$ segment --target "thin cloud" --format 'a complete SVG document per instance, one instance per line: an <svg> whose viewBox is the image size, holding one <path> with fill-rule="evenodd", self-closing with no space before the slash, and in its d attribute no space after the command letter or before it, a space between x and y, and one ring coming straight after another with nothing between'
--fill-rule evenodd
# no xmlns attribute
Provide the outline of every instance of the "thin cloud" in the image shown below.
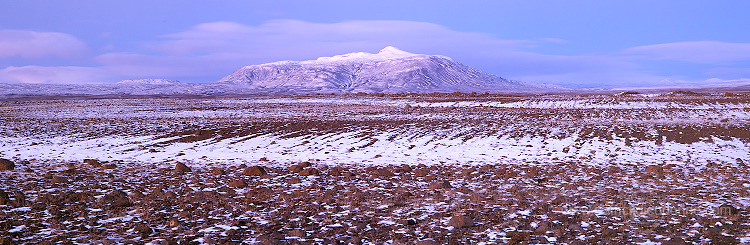
<svg viewBox="0 0 750 245"><path fill-rule="evenodd" d="M638 58L660 60L672 60L704 64L709 64L733 62L744 61L750 61L750 43L734 43L714 41L693 41L689 42L680 42L651 45L635 47L625 50L624 54L633 55Z"/></svg>
<svg viewBox="0 0 750 245"><path fill-rule="evenodd" d="M563 44L570 43L570 41L564 39L556 38L552 38L549 37L545 38L539 38L539 40L543 42L554 43L559 43Z"/></svg>
<svg viewBox="0 0 750 245"><path fill-rule="evenodd" d="M75 37L69 34L54 32L42 32L23 30L2 29L0 32L0 58L6 58L19 57L32 59L33 58L55 57L66 58L72 58L79 57L87 53L88 49L86 44Z"/></svg>
<svg viewBox="0 0 750 245"><path fill-rule="evenodd" d="M11 83L57 83L62 84L85 83L100 83L112 78L111 73L101 68L95 67L59 66L59 67L27 66L16 67L12 66L6 68L0 69L0 82Z"/></svg>
<svg viewBox="0 0 750 245"><path fill-rule="evenodd" d="M501 40L485 34L454 31L442 26L430 23L409 21L349 21L334 23L314 23L295 20L275 20L256 26L248 26L232 22L215 22L199 24L186 31L162 36L167 39L149 46L157 51L175 55L232 53L237 54L245 54L250 58L257 57L272 61L283 59L308 59L326 55L363 51L375 51L390 45L417 52L426 51L433 47L468 45L506 49L511 49L528 42L521 40Z"/></svg>
<svg viewBox="0 0 750 245"><path fill-rule="evenodd" d="M702 73L707 76L712 77L737 78L741 78L750 77L750 68L728 67L718 67L714 68L708 69Z"/></svg>

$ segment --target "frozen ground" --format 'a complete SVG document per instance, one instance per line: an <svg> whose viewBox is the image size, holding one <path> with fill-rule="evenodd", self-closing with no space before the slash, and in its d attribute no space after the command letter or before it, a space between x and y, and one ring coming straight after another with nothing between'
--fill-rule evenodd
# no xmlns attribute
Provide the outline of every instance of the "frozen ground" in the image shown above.
<svg viewBox="0 0 750 245"><path fill-rule="evenodd" d="M445 94L441 95L246 97L224 98L37 99L0 101L0 157L16 161L17 169L3 172L0 188L8 195L4 203L0 193L0 235L14 242L61 241L131 243L195 242L391 244L423 242L479 244L553 244L594 243L685 244L750 242L746 208L750 206L747 162L750 157L750 97L743 95L574 95L516 96ZM248 166L263 166L268 173L259 177L240 174ZM116 190L121 190L129 205L109 205L105 200L118 198ZM184 163L194 171L176 173L170 170L178 163ZM101 164L82 164L83 159L97 159Z"/></svg>

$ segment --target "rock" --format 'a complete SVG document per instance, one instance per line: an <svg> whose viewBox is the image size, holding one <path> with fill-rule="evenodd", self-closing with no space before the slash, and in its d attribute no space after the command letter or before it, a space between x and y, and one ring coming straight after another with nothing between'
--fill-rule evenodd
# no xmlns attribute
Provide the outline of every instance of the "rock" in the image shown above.
<svg viewBox="0 0 750 245"><path fill-rule="evenodd" d="M286 179L286 183L291 184L297 184L301 183L301 180L298 178L294 177L290 177Z"/></svg>
<svg viewBox="0 0 750 245"><path fill-rule="evenodd" d="M507 232L507 236L510 237L511 242L515 242L526 241L530 239L531 238L531 234L530 232L518 231L509 231L511 232Z"/></svg>
<svg viewBox="0 0 750 245"><path fill-rule="evenodd" d="M212 174L218 176L224 175L225 173L224 169L220 168L213 168L211 171Z"/></svg>
<svg viewBox="0 0 750 245"><path fill-rule="evenodd" d="M257 240L260 242L257 244L280 244L281 241L286 237L282 234L278 232L271 232L269 233L262 234L257 237Z"/></svg>
<svg viewBox="0 0 750 245"><path fill-rule="evenodd" d="M262 201L270 199L268 198L273 198L274 191L271 189L267 187L262 187L260 188L247 191L244 195L248 201Z"/></svg>
<svg viewBox="0 0 750 245"><path fill-rule="evenodd" d="M267 174L266 170L263 167L259 166L252 166L245 169L242 174L244 175L253 176L262 176Z"/></svg>
<svg viewBox="0 0 750 245"><path fill-rule="evenodd" d="M406 226L415 225L417 224L417 220L413 218L407 218L409 219L405 219L401 220L401 224L405 225Z"/></svg>
<svg viewBox="0 0 750 245"><path fill-rule="evenodd" d="M353 236L351 237L347 240L348 244L351 244L358 245L362 244L362 239L359 237L357 236Z"/></svg>
<svg viewBox="0 0 750 245"><path fill-rule="evenodd" d="M176 218L173 218L169 219L169 220L167 224L169 227L176 228L181 227L181 225L178 219Z"/></svg>
<svg viewBox="0 0 750 245"><path fill-rule="evenodd" d="M295 165L293 165L288 168L289 171L296 173L298 173L304 169L305 168L297 164Z"/></svg>
<svg viewBox="0 0 750 245"><path fill-rule="evenodd" d="M139 223L134 226L133 229L140 237L146 237L152 233L153 231L147 224Z"/></svg>
<svg viewBox="0 0 750 245"><path fill-rule="evenodd" d="M240 180L234 180L236 181L229 182L228 185L229 187L238 188L243 188L247 187L247 185L244 181Z"/></svg>
<svg viewBox="0 0 750 245"><path fill-rule="evenodd" d="M676 238L671 238L670 240L662 242L661 244L664 245L685 245L689 244L682 239L678 237L674 237Z"/></svg>
<svg viewBox="0 0 750 245"><path fill-rule="evenodd" d="M236 220L232 222L231 226L236 227L238 227L247 226L247 222L243 220Z"/></svg>
<svg viewBox="0 0 750 245"><path fill-rule="evenodd" d="M114 164L106 164L102 166L104 169L115 169L118 167Z"/></svg>
<svg viewBox="0 0 750 245"><path fill-rule="evenodd" d="M0 171L7 170L13 170L15 167L15 165L13 161L6 159L4 159L0 158Z"/></svg>
<svg viewBox="0 0 750 245"><path fill-rule="evenodd" d="M663 173L663 169L661 166L655 165L648 165L645 170L648 175L653 176L661 176Z"/></svg>
<svg viewBox="0 0 750 245"><path fill-rule="evenodd" d="M727 204L724 204L716 208L715 213L716 215L721 216L730 216L735 215L739 213L739 210L736 208L732 206Z"/></svg>
<svg viewBox="0 0 750 245"><path fill-rule="evenodd" d="M480 203L486 200L486 198L484 194L476 193L472 193L470 196L469 200L474 203Z"/></svg>
<svg viewBox="0 0 750 245"><path fill-rule="evenodd" d="M617 231L613 229L608 228L604 228L600 233L602 238L613 238L617 236Z"/></svg>
<svg viewBox="0 0 750 245"><path fill-rule="evenodd" d="M455 215L449 220L448 225L453 227L456 228L461 228L470 227L474 225L473 219L471 217L463 215Z"/></svg>
<svg viewBox="0 0 750 245"><path fill-rule="evenodd" d="M372 173L373 176L384 177L390 177L394 176L393 172L388 169L382 168L377 168L379 169L375 169Z"/></svg>
<svg viewBox="0 0 750 245"><path fill-rule="evenodd" d="M318 169L312 168L307 168L300 171L299 170L299 174L303 176L318 175L320 174L320 171Z"/></svg>
<svg viewBox="0 0 750 245"><path fill-rule="evenodd" d="M535 229L535 232L539 234L544 234L548 231L551 231L553 227L553 223L548 221L543 221L542 223L541 221Z"/></svg>
<svg viewBox="0 0 750 245"><path fill-rule="evenodd" d="M181 173L190 172L192 171L188 166L182 163L177 163L174 168L173 171L173 172L177 173Z"/></svg>
<svg viewBox="0 0 750 245"><path fill-rule="evenodd" d="M301 229L294 229L290 231L289 231L287 235L290 237L297 237L301 238L305 237L305 231Z"/></svg>
<svg viewBox="0 0 750 245"><path fill-rule="evenodd" d="M131 200L125 192L119 190L115 190L107 194L103 197L98 200L98 204L103 207L115 207L113 208L122 207L127 207L132 205Z"/></svg>
<svg viewBox="0 0 750 245"><path fill-rule="evenodd" d="M56 183L65 184L69 183L68 180L63 177L57 176L53 176L51 179L51 183Z"/></svg>
<svg viewBox="0 0 750 245"><path fill-rule="evenodd" d="M441 244L436 241L432 239L426 239L428 240L423 240L416 243L416 245L438 245Z"/></svg>
<svg viewBox="0 0 750 245"><path fill-rule="evenodd" d="M0 190L0 205L5 205L10 202L10 199L7 193L2 190Z"/></svg>
<svg viewBox="0 0 750 245"><path fill-rule="evenodd" d="M446 189L453 188L449 181L445 180L439 180L431 183L428 187L430 189Z"/></svg>
<svg viewBox="0 0 750 245"><path fill-rule="evenodd" d="M86 164L90 165L94 167L101 167L102 165L99 160L93 159L85 159L83 160L84 164Z"/></svg>
<svg viewBox="0 0 750 245"><path fill-rule="evenodd" d="M424 177L428 175L429 175L430 171L424 168L420 168L420 169L413 170L413 174L418 177Z"/></svg>

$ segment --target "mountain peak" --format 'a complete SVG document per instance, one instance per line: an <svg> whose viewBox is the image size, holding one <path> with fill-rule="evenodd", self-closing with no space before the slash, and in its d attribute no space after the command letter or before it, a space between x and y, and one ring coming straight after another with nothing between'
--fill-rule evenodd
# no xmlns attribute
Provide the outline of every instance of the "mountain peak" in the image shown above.
<svg viewBox="0 0 750 245"><path fill-rule="evenodd" d="M379 51L378 54L380 55L399 56L411 56L415 55L415 54L408 52L402 50L392 46L387 46Z"/></svg>
<svg viewBox="0 0 750 245"><path fill-rule="evenodd" d="M413 56L417 56L419 54L415 54L401 50L392 46L389 46L382 49L377 53L375 54L364 52L357 52L340 55L329 57L321 57L315 60L307 61L303 61L299 64L305 65L326 63L335 62L340 62L353 61L358 62L367 61L376 62L388 60L393 59L409 57Z"/></svg>

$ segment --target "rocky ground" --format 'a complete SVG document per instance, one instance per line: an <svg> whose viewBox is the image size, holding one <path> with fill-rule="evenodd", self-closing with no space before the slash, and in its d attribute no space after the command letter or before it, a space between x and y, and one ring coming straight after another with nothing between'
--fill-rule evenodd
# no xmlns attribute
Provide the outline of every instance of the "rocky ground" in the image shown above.
<svg viewBox="0 0 750 245"><path fill-rule="evenodd" d="M253 127L224 124L226 118L188 118L195 124L181 124L179 120L165 122L162 117L117 116L68 114L64 116L27 116L57 101L3 102L3 137L29 140L18 144L4 140L0 164L0 244L419 244L750 244L750 185L746 141L745 97L731 97L729 102L717 102L727 97L690 98L683 104L714 105L710 108L649 108L651 117L633 117L644 109L536 108L540 105L505 96L492 101L528 103L521 108L462 107L432 108L436 103L472 102L477 98L430 98L438 101L412 101L406 110L403 105L350 105L348 112L367 116L371 119L303 123L336 116L311 109L327 106L297 104L286 112L305 118L297 124L283 123L281 106L252 104L253 110L274 112L273 116L256 116L239 120ZM298 160L276 156L297 156L286 147L286 154L249 154L244 158L218 160L206 147L212 142L284 130L283 138L337 152L336 145L315 145L319 138L354 128L366 128L372 132L399 128L456 131L468 124L507 133L503 127L515 127L520 138L535 130L547 138L518 146L535 152L490 161L459 143L453 143L455 153L432 151L432 158L416 158L414 152L378 152L366 162L346 161L344 152L334 158ZM60 135L89 139L98 135L134 136L153 135L160 145L145 142L137 148L121 148L123 155L87 148L101 157L85 159L55 140ZM198 156L176 150L172 160L145 161L128 152L141 151L145 154L164 154L171 145L188 144L204 147ZM546 143L561 135L547 126L566 127L581 137L560 149ZM665 155L665 145L685 148L687 152L708 151L694 156ZM344 149L348 155L377 147L383 139ZM122 105L133 101L116 101L116 108L154 111L153 107ZM593 118L602 119L576 132L573 122ZM471 142L471 138L487 135L475 129L461 132L472 137L457 142ZM477 114L499 122L498 117L517 119L491 126ZM454 154L468 155L463 162L439 160ZM433 145L411 143L403 148L414 151ZM380 114L394 115L400 120L372 120ZM57 155L31 152L26 148L55 150ZM416 126L413 118L425 115L433 117ZM217 112L219 101L199 110ZM554 115L553 120L540 122L541 115ZM456 121L456 115L471 118L475 121ZM624 148L607 152L613 145ZM170 123L184 126L158 127ZM679 122L690 117L691 123ZM611 132L629 136L625 139ZM443 145L454 141L438 141Z"/></svg>
<svg viewBox="0 0 750 245"><path fill-rule="evenodd" d="M750 227L747 210L735 208L732 203L748 195L747 168L724 167L684 168L673 166L582 167L576 162L533 163L517 165L489 164L479 166L393 165L378 167L341 166L311 162L294 163L288 167L231 166L194 167L89 160L85 163L45 161L17 163L15 169L2 171L3 192L0 196L0 233L5 243L199 244L240 244L425 244L608 244L661 242L665 244L735 244L746 240Z"/></svg>

